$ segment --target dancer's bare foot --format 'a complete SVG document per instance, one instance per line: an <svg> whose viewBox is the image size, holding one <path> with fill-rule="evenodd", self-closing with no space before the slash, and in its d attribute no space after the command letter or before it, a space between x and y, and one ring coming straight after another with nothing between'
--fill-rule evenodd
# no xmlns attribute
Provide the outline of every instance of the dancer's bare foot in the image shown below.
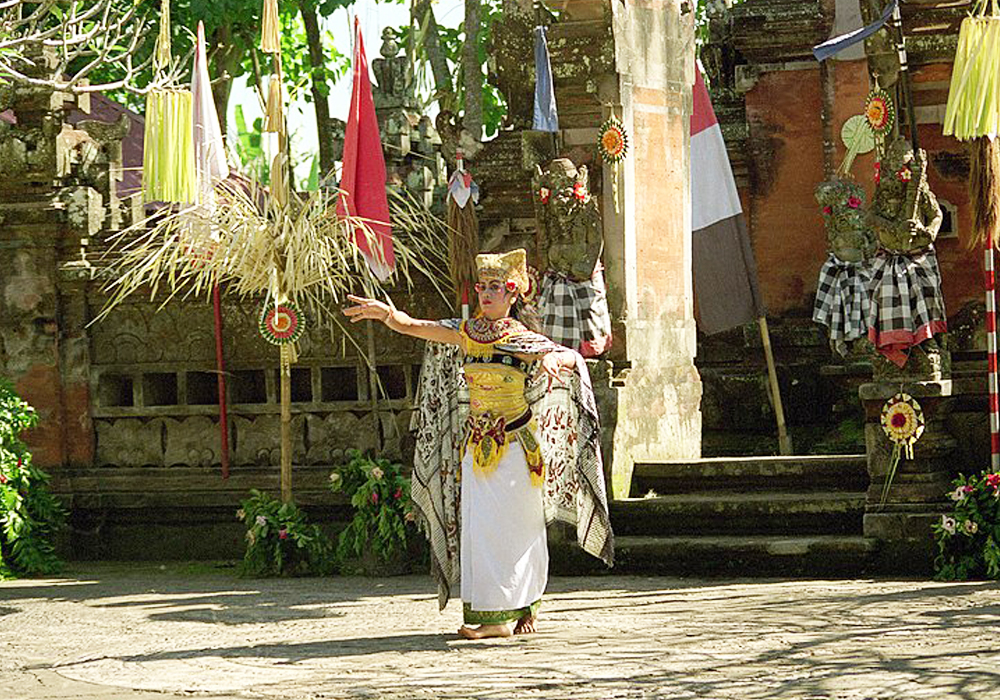
<svg viewBox="0 0 1000 700"><path fill-rule="evenodd" d="M517 621L513 631L514 635L521 634L528 634L536 632L536 622L537 618L529 615L525 615Z"/></svg>
<svg viewBox="0 0 1000 700"><path fill-rule="evenodd" d="M511 623L496 625L484 625L474 628L464 625L458 630L458 634L467 639L479 639L495 637L507 637L512 636L513 632Z"/></svg>

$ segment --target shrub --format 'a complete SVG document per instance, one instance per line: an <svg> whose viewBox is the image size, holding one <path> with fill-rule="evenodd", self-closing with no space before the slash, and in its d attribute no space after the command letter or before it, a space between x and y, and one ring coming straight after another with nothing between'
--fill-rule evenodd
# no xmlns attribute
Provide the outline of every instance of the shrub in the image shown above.
<svg viewBox="0 0 1000 700"><path fill-rule="evenodd" d="M953 481L953 489L948 495L955 505L951 513L942 515L941 521L933 525L938 551L934 564L937 579L956 580L981 577L1000 578L1000 497L1000 474L984 472L970 477L961 476Z"/></svg>
<svg viewBox="0 0 1000 700"><path fill-rule="evenodd" d="M21 432L37 425L38 418L34 410L14 392L13 387L8 380L0 377L0 528L0 578L56 573L62 565L49 539L64 522L66 514L60 503L48 490L49 475L33 466L30 453L20 437Z"/></svg>
<svg viewBox="0 0 1000 700"><path fill-rule="evenodd" d="M246 541L247 545L240 573L247 576L317 575L330 573L335 567L332 542L317 525L308 523L305 513L292 503L283 503L266 494L256 490L251 490L251 497L241 502L241 508L237 513L237 518L247 524Z"/></svg>
<svg viewBox="0 0 1000 700"><path fill-rule="evenodd" d="M382 458L369 457L356 450L348 450L349 462L333 471L330 476L330 488L335 492L343 492L349 497L355 513L351 523L341 532L338 542L337 553L340 560L373 557L376 563L386 563L405 554L408 549L408 535L414 534L412 507L410 497L410 479L404 475L402 465Z"/></svg>

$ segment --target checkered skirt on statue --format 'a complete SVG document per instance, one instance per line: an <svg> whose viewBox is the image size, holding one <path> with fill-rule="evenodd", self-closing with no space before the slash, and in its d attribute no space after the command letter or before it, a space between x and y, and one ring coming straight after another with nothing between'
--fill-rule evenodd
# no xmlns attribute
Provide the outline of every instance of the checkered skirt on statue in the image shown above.
<svg viewBox="0 0 1000 700"><path fill-rule="evenodd" d="M813 314L813 321L828 327L830 340L835 342L849 342L866 335L869 310L869 287L871 272L867 262L844 262L831 253L820 270Z"/></svg>
<svg viewBox="0 0 1000 700"><path fill-rule="evenodd" d="M598 266L590 280L578 282L551 271L546 272L542 281L539 303L539 310L542 320L542 332L555 342L578 351L585 357L595 357L606 351L611 345L611 322L602 269Z"/></svg>
<svg viewBox="0 0 1000 700"><path fill-rule="evenodd" d="M906 362L908 348L947 330L945 306L941 290L941 279L935 252L931 249L913 256L882 251L873 261L870 287L870 306L868 318L868 337L882 354L901 367Z"/></svg>

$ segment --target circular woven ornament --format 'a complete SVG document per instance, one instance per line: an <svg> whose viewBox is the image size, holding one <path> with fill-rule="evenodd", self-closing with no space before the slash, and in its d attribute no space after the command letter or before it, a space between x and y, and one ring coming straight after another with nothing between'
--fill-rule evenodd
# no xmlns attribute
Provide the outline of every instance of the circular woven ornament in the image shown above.
<svg viewBox="0 0 1000 700"><path fill-rule="evenodd" d="M612 115L605 120L600 127L598 141L598 149L601 156L604 161L611 164L619 163L627 157L628 145L628 137L623 123L616 117Z"/></svg>
<svg viewBox="0 0 1000 700"><path fill-rule="evenodd" d="M869 92L866 102L864 115L867 123L872 132L879 136L884 136L892 130L895 118L893 99L887 91L879 87L875 87Z"/></svg>
<svg viewBox="0 0 1000 700"><path fill-rule="evenodd" d="M924 431L925 423L921 407L915 399L907 394L901 392L888 399L881 410L881 425L889 440L903 448L910 447L917 441Z"/></svg>
<svg viewBox="0 0 1000 700"><path fill-rule="evenodd" d="M283 345L296 342L301 336L305 326L305 318L301 311L290 302L276 305L268 305L263 308L259 323L259 331L263 338L270 343L277 345Z"/></svg>
<svg viewBox="0 0 1000 700"><path fill-rule="evenodd" d="M875 146L874 136L872 130L868 128L866 115L854 115L846 120L842 126L841 133L841 137L844 144L847 149L857 154L864 154L873 150Z"/></svg>

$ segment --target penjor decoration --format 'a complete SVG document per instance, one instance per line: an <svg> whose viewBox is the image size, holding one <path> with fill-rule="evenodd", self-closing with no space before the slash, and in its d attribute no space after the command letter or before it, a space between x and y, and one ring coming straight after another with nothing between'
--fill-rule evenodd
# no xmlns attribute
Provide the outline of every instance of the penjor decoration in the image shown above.
<svg viewBox="0 0 1000 700"><path fill-rule="evenodd" d="M908 394L900 392L886 401L881 412L881 427L893 446L889 469L882 491L880 505L884 505L898 466L901 456L905 455L907 459L913 460L913 446L923 433L925 426L925 422L922 410L918 402Z"/></svg>

